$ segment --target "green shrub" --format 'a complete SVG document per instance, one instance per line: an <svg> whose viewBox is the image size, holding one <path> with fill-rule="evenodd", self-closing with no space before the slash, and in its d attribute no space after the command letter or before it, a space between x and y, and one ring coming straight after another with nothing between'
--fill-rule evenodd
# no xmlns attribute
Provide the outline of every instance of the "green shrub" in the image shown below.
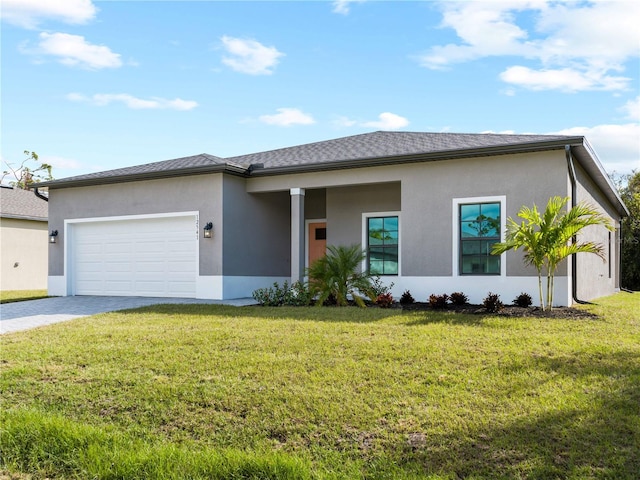
<svg viewBox="0 0 640 480"><path fill-rule="evenodd" d="M383 284L380 276L375 276L371 278L371 292L373 296L377 298L381 295L390 294L393 287L395 285L392 281L388 286Z"/></svg>
<svg viewBox="0 0 640 480"><path fill-rule="evenodd" d="M312 296L307 286L303 282L297 281L290 285L285 281L281 287L276 281L272 287L258 289L253 292L252 296L260 305L267 306L309 306L312 300Z"/></svg>
<svg viewBox="0 0 640 480"><path fill-rule="evenodd" d="M335 299L336 306L347 306L349 294L359 307L366 307L362 295L369 297L374 302L376 297L372 293L371 276L368 272L360 272L361 264L365 257L365 253L357 243L351 246L328 246L326 255L314 262L307 270L309 280L310 290L316 301L316 305L322 305L329 299Z"/></svg>

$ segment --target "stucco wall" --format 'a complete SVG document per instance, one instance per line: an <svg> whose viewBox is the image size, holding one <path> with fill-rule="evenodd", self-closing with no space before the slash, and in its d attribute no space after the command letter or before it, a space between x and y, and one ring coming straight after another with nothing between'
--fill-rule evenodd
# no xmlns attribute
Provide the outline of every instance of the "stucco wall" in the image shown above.
<svg viewBox="0 0 640 480"><path fill-rule="evenodd" d="M0 290L26 290L47 289L47 282L48 234L47 222L6 218L0 218Z"/></svg>
<svg viewBox="0 0 640 480"><path fill-rule="evenodd" d="M517 213L523 205L531 206L535 203L543 209L551 195L567 195L567 172L563 151L525 155L498 156L480 159L467 159L411 165L406 168L402 182L403 228L403 275L449 276L453 274L453 241L458 242L453 237L453 199L501 196L506 196L506 211L501 213L518 221ZM535 270L525 267L520 252L507 252L505 259L507 276L526 276L535 274ZM561 265L558 275L566 275L566 266Z"/></svg>
<svg viewBox="0 0 640 480"><path fill-rule="evenodd" d="M327 229L327 245L333 245L362 244L362 213L401 211L401 187L399 182L393 183L383 183L379 184L329 188L326 195Z"/></svg>
<svg viewBox="0 0 640 480"><path fill-rule="evenodd" d="M201 225L210 221L214 221L214 237L210 239L200 238L199 253L199 272L201 276L222 275L222 245L223 237L222 212L222 174L211 174L97 186L56 189L50 190L49 207L49 226L59 231L58 243L50 249L49 262L49 276L60 276L64 274L64 219L92 218L163 213L169 212L198 211Z"/></svg>
<svg viewBox="0 0 640 480"><path fill-rule="evenodd" d="M369 211L401 210L401 270L403 276L451 276L453 272L453 198L506 196L506 216L518 220L517 213L523 205L544 207L552 195L568 196L570 192L564 149L547 152L418 163L393 166L370 167L333 172L320 172L247 179L247 190L253 192L276 191L282 189L327 187L327 199L328 243L352 243L361 241L361 212ZM506 256L506 272L508 276L529 276L537 274L533 268L524 266L521 253L509 252ZM394 187L401 197L393 200L384 193L384 186L395 183L401 187ZM557 271L558 276L567 275L567 266L564 262Z"/></svg>
<svg viewBox="0 0 640 480"><path fill-rule="evenodd" d="M591 241L603 246L604 259L594 254L582 253L577 255L576 261L577 271L577 295L579 299L588 300L614 293L619 286L619 245L615 231L611 232L603 226L588 226L578 236L579 241ZM620 226L615 208L609 203L601 191L588 176L576 161L576 201L584 202L594 207L606 217L617 230Z"/></svg>
<svg viewBox="0 0 640 480"><path fill-rule="evenodd" d="M326 218L326 189L307 189L305 193L305 219L322 219Z"/></svg>
<svg viewBox="0 0 640 480"><path fill-rule="evenodd" d="M225 175L223 187L224 206L223 271L224 276L290 276L290 192L273 192L258 194L246 194L245 179Z"/></svg>

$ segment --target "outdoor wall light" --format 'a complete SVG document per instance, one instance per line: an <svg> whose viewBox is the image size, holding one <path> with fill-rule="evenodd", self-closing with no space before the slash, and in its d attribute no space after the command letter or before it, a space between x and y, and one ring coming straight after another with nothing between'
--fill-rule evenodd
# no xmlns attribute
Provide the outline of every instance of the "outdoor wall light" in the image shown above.
<svg viewBox="0 0 640 480"><path fill-rule="evenodd" d="M58 232L57 230L52 230L49 235L49 243L54 244L55 244L57 240Z"/></svg>
<svg viewBox="0 0 640 480"><path fill-rule="evenodd" d="M203 229L204 231L204 238L212 238L212 232L213 226L212 222L208 222L204 227Z"/></svg>

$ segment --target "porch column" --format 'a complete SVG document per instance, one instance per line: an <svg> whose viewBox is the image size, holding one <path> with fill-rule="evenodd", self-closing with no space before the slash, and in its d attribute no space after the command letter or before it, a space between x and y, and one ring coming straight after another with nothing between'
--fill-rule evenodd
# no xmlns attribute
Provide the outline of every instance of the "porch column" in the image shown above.
<svg viewBox="0 0 640 480"><path fill-rule="evenodd" d="M305 260L305 234L304 207L305 189L301 188L290 188L291 202L291 282L302 280L304 276Z"/></svg>

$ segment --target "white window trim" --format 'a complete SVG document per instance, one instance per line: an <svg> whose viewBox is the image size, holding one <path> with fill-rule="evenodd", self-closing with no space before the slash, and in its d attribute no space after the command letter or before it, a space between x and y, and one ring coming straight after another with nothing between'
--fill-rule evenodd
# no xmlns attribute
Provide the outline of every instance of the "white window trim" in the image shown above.
<svg viewBox="0 0 640 480"><path fill-rule="evenodd" d="M500 196L473 197L457 198L452 199L452 272L454 277L471 277L474 275L460 275L459 258L460 238L459 223L459 206L462 204L493 203L500 202L501 237L499 241L503 242L505 237L506 221L506 195ZM500 277L506 276L506 256L502 253L500 264ZM477 277L485 277L482 274Z"/></svg>
<svg viewBox="0 0 640 480"><path fill-rule="evenodd" d="M402 241L402 235L401 228L402 224L401 219L401 211L386 211L382 212L366 212L362 213L362 249L367 250L367 219L371 217L383 217L398 216L398 231L399 235L398 242L398 273L395 275L381 275L381 277L401 277ZM363 272L367 270L367 260L366 256L362 263L362 267L361 268Z"/></svg>

